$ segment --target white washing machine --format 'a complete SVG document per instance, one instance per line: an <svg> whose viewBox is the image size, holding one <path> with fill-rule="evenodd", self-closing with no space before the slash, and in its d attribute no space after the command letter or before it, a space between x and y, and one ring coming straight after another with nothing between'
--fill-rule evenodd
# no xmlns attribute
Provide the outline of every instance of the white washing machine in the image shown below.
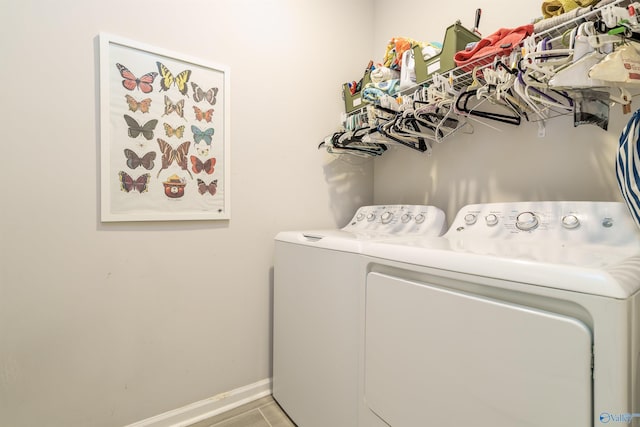
<svg viewBox="0 0 640 427"><path fill-rule="evenodd" d="M610 425L640 425L640 236L624 204L603 202L535 202L471 205L461 209L443 238L412 238L391 242L372 242L363 246L367 275L361 294L364 302L361 338L360 426L516 427L588 427Z"/></svg>
<svg viewBox="0 0 640 427"><path fill-rule="evenodd" d="M440 209L430 206L395 205L391 206L369 206L360 208L347 226L340 230L329 230L279 233L275 240L274 283L273 392L273 396L293 421L300 427L357 427L358 407L358 345L360 309L359 293L364 281L364 267L360 253L364 242L397 236L420 235L438 236L446 231L445 215Z"/></svg>

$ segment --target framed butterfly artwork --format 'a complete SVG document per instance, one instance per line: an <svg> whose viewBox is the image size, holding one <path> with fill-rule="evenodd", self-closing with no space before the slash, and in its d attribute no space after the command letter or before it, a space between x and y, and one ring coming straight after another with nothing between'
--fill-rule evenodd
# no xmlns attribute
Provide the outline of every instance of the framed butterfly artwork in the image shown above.
<svg viewBox="0 0 640 427"><path fill-rule="evenodd" d="M230 93L230 73L228 67L107 34L99 34L100 140L101 222L125 221L230 220Z"/></svg>

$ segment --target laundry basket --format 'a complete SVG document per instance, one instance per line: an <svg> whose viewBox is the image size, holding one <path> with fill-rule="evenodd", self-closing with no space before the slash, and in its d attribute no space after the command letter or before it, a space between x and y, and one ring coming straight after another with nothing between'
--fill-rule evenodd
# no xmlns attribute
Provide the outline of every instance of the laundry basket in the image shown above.
<svg viewBox="0 0 640 427"><path fill-rule="evenodd" d="M421 84L428 80L434 73L443 73L457 67L454 58L455 54L459 51L464 50L469 43L479 41L480 37L476 34L461 25L460 20L446 29L441 53L429 59L425 60L422 54L422 47L417 45L413 47L415 60L415 65L416 83Z"/></svg>
<svg viewBox="0 0 640 427"><path fill-rule="evenodd" d="M351 94L350 89L348 83L343 84L343 94L345 105L345 109L346 113L350 113L356 110L364 107L367 102L363 100L361 96L363 88L365 87L365 85L371 82L371 70L367 69L364 74L362 79L361 90Z"/></svg>

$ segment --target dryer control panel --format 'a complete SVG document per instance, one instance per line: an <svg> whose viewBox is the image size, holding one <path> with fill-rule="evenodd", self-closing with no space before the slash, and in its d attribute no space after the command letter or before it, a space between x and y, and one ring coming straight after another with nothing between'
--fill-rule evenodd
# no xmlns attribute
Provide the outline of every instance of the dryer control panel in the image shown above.
<svg viewBox="0 0 640 427"><path fill-rule="evenodd" d="M460 237L498 239L516 239L524 241L561 240L578 243L616 245L622 245L626 243L638 243L639 232L625 204L616 202L559 202L525 202L478 204L466 206L459 211L445 236L455 238Z"/></svg>
<svg viewBox="0 0 640 427"><path fill-rule="evenodd" d="M370 232L379 235L417 235L440 236L446 231L446 221L444 212L437 207L424 205L373 205L359 208L350 222L342 229L346 231L362 233Z"/></svg>

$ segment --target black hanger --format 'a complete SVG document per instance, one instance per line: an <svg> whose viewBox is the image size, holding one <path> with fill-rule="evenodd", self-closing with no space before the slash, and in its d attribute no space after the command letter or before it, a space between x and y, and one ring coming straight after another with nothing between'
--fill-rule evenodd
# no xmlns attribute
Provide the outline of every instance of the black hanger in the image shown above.
<svg viewBox="0 0 640 427"><path fill-rule="evenodd" d="M410 142L402 138L399 138L395 136L386 129L386 126L394 126L393 122L378 126L378 132L382 134L385 137L393 141L408 147L416 150L422 152L426 151L428 148L425 141L423 137L416 137L412 135L407 135L408 138L411 139L415 138L415 142ZM416 129L417 132L420 129Z"/></svg>
<svg viewBox="0 0 640 427"><path fill-rule="evenodd" d="M366 128L362 128L355 131L345 132L347 131L336 132L319 144L318 149L324 146L330 152L339 154L351 152L356 153L361 153L371 155L380 155L387 150L386 145L375 142L363 142L362 138L367 134L375 132L375 129Z"/></svg>
<svg viewBox="0 0 640 427"><path fill-rule="evenodd" d="M519 113L519 108L509 101L504 99L505 103L510 110L514 111L513 115L502 114L488 111L483 111L473 108L469 109L469 99L475 99L477 94L477 89L472 90L468 90L461 93L457 96L455 105L457 110L466 114L489 119L513 125L520 125L521 121L521 116ZM492 89L493 85L489 85L489 92Z"/></svg>

